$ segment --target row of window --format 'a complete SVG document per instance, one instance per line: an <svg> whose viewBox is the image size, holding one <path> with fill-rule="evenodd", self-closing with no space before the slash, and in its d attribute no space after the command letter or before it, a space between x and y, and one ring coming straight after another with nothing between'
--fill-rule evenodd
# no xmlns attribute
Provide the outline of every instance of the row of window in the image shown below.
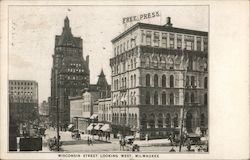
<svg viewBox="0 0 250 160"><path fill-rule="evenodd" d="M84 71L84 69L79 69L69 68L68 67L67 72L76 73L83 73Z"/></svg>
<svg viewBox="0 0 250 160"><path fill-rule="evenodd" d="M117 113L113 113L112 116L112 122L115 124L127 124L127 118L128 120L128 124L130 125L137 126L137 114L129 113L128 115L125 113L120 113L122 114Z"/></svg>
<svg viewBox="0 0 250 160"><path fill-rule="evenodd" d="M134 74L135 75L131 75L130 78L130 87L133 88L131 87L136 87L136 75ZM127 83L127 78L125 77L123 77L121 81L121 84L120 89L125 89L129 86L127 86L128 81ZM118 90L119 88L119 80L117 79L118 80L114 80L114 90Z"/></svg>
<svg viewBox="0 0 250 160"><path fill-rule="evenodd" d="M22 91L18 92L16 91L12 92L11 90L10 94L13 95L32 95L34 93L32 92L24 92Z"/></svg>
<svg viewBox="0 0 250 160"><path fill-rule="evenodd" d="M22 91L22 89L26 90L27 88L27 90L31 89L32 91L33 87L10 87L11 90L15 89L19 89L17 90L21 89Z"/></svg>
<svg viewBox="0 0 250 160"><path fill-rule="evenodd" d="M31 82L17 82L13 81L15 82L11 81L10 80L10 84L13 85L33 85L33 83Z"/></svg>
<svg viewBox="0 0 250 160"><path fill-rule="evenodd" d="M131 70L136 68L136 62L137 64L136 59L136 58L132 59L131 59L129 63L129 61L125 62L122 63L122 68L119 67L119 65L114 65L114 67L112 67L112 74L119 74L121 71L121 73L127 71L127 70ZM121 69L123 70L120 70Z"/></svg>
<svg viewBox="0 0 250 160"><path fill-rule="evenodd" d="M146 31L146 36L143 30L141 30L141 43L145 43L143 42L145 41L146 45L150 46L167 48L167 41L168 43L167 37L169 34L169 47L170 49L174 49L175 48L175 44L176 42L177 49L183 49L185 48L187 50L194 50L194 42L195 44L194 38L195 40L194 36L185 35L179 34L178 33L176 37L174 33L168 33L170 34L165 33L161 33L161 40L159 34L159 32ZM202 37L196 37L196 44L197 48L196 49L197 51L201 51L201 49ZM208 40L209 39L205 38L203 40L203 45L204 51L207 51L208 47ZM182 43L184 43L184 48L182 48ZM146 42L144 39L146 38ZM153 35L153 40L152 38ZM184 37L184 42L183 40ZM160 44L161 42L161 46Z"/></svg>
<svg viewBox="0 0 250 160"><path fill-rule="evenodd" d="M150 104L156 105L160 105L159 100L159 96L157 91L154 92L153 97L153 104L151 101L151 96L150 91L147 91L146 94L145 100L145 104L147 104L152 105ZM195 100L196 98L194 93L191 93L191 96L188 92L186 93L185 94L185 102L190 102L189 99L190 96L191 103L195 103ZM161 94L161 105L166 105L167 103L167 96L165 91L164 90ZM170 93L169 98L168 96L169 100L169 104L171 105L174 105L175 104L175 100L174 93ZM202 96L204 96L204 104L207 105L207 93L206 93Z"/></svg>
<svg viewBox="0 0 250 160"><path fill-rule="evenodd" d="M137 36L136 36L132 38L131 38L125 42L115 47L114 46L114 50L115 56L120 54L134 47L135 45L136 47L136 42Z"/></svg>

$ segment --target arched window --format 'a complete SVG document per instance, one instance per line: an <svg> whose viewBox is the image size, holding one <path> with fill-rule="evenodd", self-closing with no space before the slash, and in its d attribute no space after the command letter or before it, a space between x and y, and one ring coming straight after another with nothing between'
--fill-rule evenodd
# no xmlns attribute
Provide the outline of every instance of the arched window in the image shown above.
<svg viewBox="0 0 250 160"><path fill-rule="evenodd" d="M134 73L134 87L136 87L136 75Z"/></svg>
<svg viewBox="0 0 250 160"><path fill-rule="evenodd" d="M146 77L146 86L150 86L150 74L147 74Z"/></svg>
<svg viewBox="0 0 250 160"><path fill-rule="evenodd" d="M146 93L146 99L145 100L146 104L150 104L150 92L148 90Z"/></svg>
<svg viewBox="0 0 250 160"><path fill-rule="evenodd" d="M207 93L205 93L204 96L204 104L207 105Z"/></svg>
<svg viewBox="0 0 250 160"><path fill-rule="evenodd" d="M166 105L166 92L163 92L162 95L162 105Z"/></svg>
<svg viewBox="0 0 250 160"><path fill-rule="evenodd" d="M154 94L154 105L158 105L158 95L157 90Z"/></svg>
<svg viewBox="0 0 250 160"><path fill-rule="evenodd" d="M207 77L205 77L204 80L204 88L207 89Z"/></svg>
<svg viewBox="0 0 250 160"><path fill-rule="evenodd" d="M172 93L170 93L170 104L173 105L174 103L174 94Z"/></svg>
<svg viewBox="0 0 250 160"><path fill-rule="evenodd" d="M186 92L185 95L185 102L188 103L189 101L189 93Z"/></svg>
<svg viewBox="0 0 250 160"><path fill-rule="evenodd" d="M131 69L133 69L133 59L131 59Z"/></svg>
<svg viewBox="0 0 250 160"><path fill-rule="evenodd" d="M147 128L147 115L145 113L142 115L141 124L141 125L143 129Z"/></svg>
<svg viewBox="0 0 250 160"><path fill-rule="evenodd" d="M137 125L137 114L135 113L134 119L134 123L133 123L136 127Z"/></svg>
<svg viewBox="0 0 250 160"><path fill-rule="evenodd" d="M124 87L124 79L122 77L122 87Z"/></svg>
<svg viewBox="0 0 250 160"><path fill-rule="evenodd" d="M136 58L134 58L134 68L136 68Z"/></svg>
<svg viewBox="0 0 250 160"><path fill-rule="evenodd" d="M136 93L134 91L134 99L133 97L134 101L134 105L136 105Z"/></svg>
<svg viewBox="0 0 250 160"><path fill-rule="evenodd" d="M126 82L127 84L126 80L126 76L124 82L125 83L124 86L126 89Z"/></svg>
<svg viewBox="0 0 250 160"><path fill-rule="evenodd" d="M150 128L155 128L155 115L152 113L150 116L149 124Z"/></svg>
<svg viewBox="0 0 250 160"><path fill-rule="evenodd" d="M133 79L133 75L131 75L131 89L133 87L133 83L134 83Z"/></svg>
<svg viewBox="0 0 250 160"><path fill-rule="evenodd" d="M163 116L161 112L158 116L158 128L163 128Z"/></svg>
<svg viewBox="0 0 250 160"><path fill-rule="evenodd" d="M165 121L167 129L168 128L172 127L171 126L171 117L169 113L167 113Z"/></svg>
<svg viewBox="0 0 250 160"><path fill-rule="evenodd" d="M162 87L166 87L166 76L164 74L162 77Z"/></svg>
<svg viewBox="0 0 250 160"><path fill-rule="evenodd" d="M200 119L200 124L203 128L205 125L205 117L203 113L202 112Z"/></svg>
<svg viewBox="0 0 250 160"><path fill-rule="evenodd" d="M191 85L192 87L196 87L195 81L195 77L193 76L191 76Z"/></svg>
<svg viewBox="0 0 250 160"><path fill-rule="evenodd" d="M174 76L172 75L170 75L170 86L171 88L174 87Z"/></svg>
<svg viewBox="0 0 250 160"><path fill-rule="evenodd" d="M174 127L178 127L178 114L175 114L174 121Z"/></svg>
<svg viewBox="0 0 250 160"><path fill-rule="evenodd" d="M194 94L195 93L191 93L191 103L194 103L194 98L195 100Z"/></svg>
<svg viewBox="0 0 250 160"><path fill-rule="evenodd" d="M150 67L150 61L149 57L146 57L146 67Z"/></svg>
<svg viewBox="0 0 250 160"><path fill-rule="evenodd" d="M158 75L156 73L154 76L154 87L158 87Z"/></svg>

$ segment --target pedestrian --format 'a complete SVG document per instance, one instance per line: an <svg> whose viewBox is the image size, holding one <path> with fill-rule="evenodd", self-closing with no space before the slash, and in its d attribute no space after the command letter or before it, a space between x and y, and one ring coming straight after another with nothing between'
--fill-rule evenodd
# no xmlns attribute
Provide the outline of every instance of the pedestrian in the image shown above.
<svg viewBox="0 0 250 160"><path fill-rule="evenodd" d="M169 152L176 152L173 146Z"/></svg>
<svg viewBox="0 0 250 160"><path fill-rule="evenodd" d="M90 143L93 147L93 140L94 139L90 138Z"/></svg>
<svg viewBox="0 0 250 160"><path fill-rule="evenodd" d="M90 138L88 136L87 141L88 145L90 145Z"/></svg>

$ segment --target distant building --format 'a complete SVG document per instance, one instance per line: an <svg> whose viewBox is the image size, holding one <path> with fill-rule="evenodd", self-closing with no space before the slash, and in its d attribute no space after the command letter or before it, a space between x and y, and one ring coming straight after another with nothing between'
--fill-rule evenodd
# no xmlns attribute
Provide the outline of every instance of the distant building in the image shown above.
<svg viewBox="0 0 250 160"><path fill-rule="evenodd" d="M67 16L64 21L64 25L63 30L61 35L56 35L55 40L55 46L53 58L53 66L51 70L51 105L50 103L51 109L51 120L54 125L56 122L56 105L59 104L59 112L60 122L61 126L67 126L70 122L70 103L68 97L81 96L83 89L89 87L89 57L87 56L85 61L83 57L82 38L78 37L74 37L71 31L70 24ZM58 102L56 101L58 97Z"/></svg>
<svg viewBox="0 0 250 160"><path fill-rule="evenodd" d="M39 111L39 115L45 116L49 116L49 103L45 101L44 101L40 104Z"/></svg>
<svg viewBox="0 0 250 160"><path fill-rule="evenodd" d="M103 122L110 122L111 124L112 120L112 117L111 98L105 98L103 99L98 99L98 121Z"/></svg>
<svg viewBox="0 0 250 160"><path fill-rule="evenodd" d="M208 91L208 32L185 29L173 27L170 18L167 18L167 23L164 25L159 25L142 23L138 23L133 26L116 37L112 40L114 52L113 56L110 60L110 64L112 71L112 83L111 96L113 112L112 124L121 126L120 133L127 134L121 129L127 126L133 131L143 139L147 135L151 138L161 138L173 132L178 134L181 126L182 112L184 106L184 129L189 133L194 133L198 127L204 132L207 130L208 125L207 121L208 115L208 103L207 99Z"/></svg>
<svg viewBox="0 0 250 160"><path fill-rule="evenodd" d="M38 84L36 81L26 80L9 80L9 111L10 119L14 120L17 124L24 123L29 121L33 121L38 118Z"/></svg>
<svg viewBox="0 0 250 160"><path fill-rule="evenodd" d="M102 69L97 82L97 84L92 84L88 86L90 87L83 90L82 96L80 96L70 97L70 120L76 127L82 131L87 132L87 127L90 123L92 121L98 121L98 99L102 97L106 97L110 96L110 86L107 82L104 74Z"/></svg>

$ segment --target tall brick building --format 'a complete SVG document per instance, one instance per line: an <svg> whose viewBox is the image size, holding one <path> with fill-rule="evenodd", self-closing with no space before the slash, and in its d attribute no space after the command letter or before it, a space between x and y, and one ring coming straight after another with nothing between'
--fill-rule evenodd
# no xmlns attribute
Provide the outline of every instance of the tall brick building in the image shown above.
<svg viewBox="0 0 250 160"><path fill-rule="evenodd" d="M113 56L110 60L110 64L112 71L112 87L111 91L112 111L112 121L113 125L119 125L123 128L130 128L130 131L144 139L146 134L153 138L161 138L173 132L178 134L180 130L182 113L182 109L184 106L184 129L189 133L194 133L198 128L205 132L207 129L208 107L207 103L208 87L207 83L208 79L208 67L207 63L208 57L208 33L206 32L172 27L171 20L168 16L166 25L159 25L140 23L136 24L119 35L112 40L114 52Z"/></svg>
<svg viewBox="0 0 250 160"><path fill-rule="evenodd" d="M89 78L90 74L89 69L89 58L87 55L86 60L83 57L82 39L79 37L74 37L71 31L70 24L67 16L64 21L64 25L63 30L61 35L56 35L55 40L55 46L53 58L53 66L51 72L51 107L50 111L51 115L50 116L52 121L55 125L56 119L56 104L57 104L56 100L58 97L59 112L60 122L61 126L66 126L70 121L70 106L68 96L80 96L84 88L88 88L90 79Z"/></svg>

